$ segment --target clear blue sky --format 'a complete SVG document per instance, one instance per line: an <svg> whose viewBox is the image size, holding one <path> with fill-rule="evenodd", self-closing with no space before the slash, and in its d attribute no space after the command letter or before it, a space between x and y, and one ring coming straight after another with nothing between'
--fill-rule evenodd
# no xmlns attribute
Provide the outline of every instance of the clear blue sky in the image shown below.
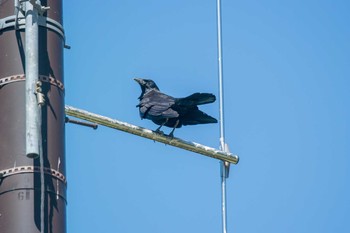
<svg viewBox="0 0 350 233"><path fill-rule="evenodd" d="M243 233L343 233L350 232L349 218L350 214L350 80L350 1L298 0L293 1L267 0L230 1L223 0L223 22L226 140L232 152L240 156L240 163L232 168L227 184L228 204L228 232ZM133 77L151 78L156 81L161 90L177 97L183 97L198 91L218 94L216 34L216 1L190 0L167 1L161 0L136 1L130 0L88 1L64 1L64 19L67 41L73 48L65 51L65 70L66 104L151 129L157 128L152 122L140 119L137 106L140 89ZM221 232L219 161L124 133L101 127L97 131L74 125L66 125L66 146L68 185L68 232L81 233L110 232L132 233L137 232L160 233L198 232L205 233ZM175 136L219 148L219 124L184 127L175 131ZM218 119L218 102L201 108Z"/></svg>

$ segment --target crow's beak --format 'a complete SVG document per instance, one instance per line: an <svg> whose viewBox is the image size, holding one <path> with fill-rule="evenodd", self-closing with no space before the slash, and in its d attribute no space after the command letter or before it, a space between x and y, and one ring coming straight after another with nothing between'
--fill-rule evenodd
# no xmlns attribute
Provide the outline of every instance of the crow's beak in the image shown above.
<svg viewBox="0 0 350 233"><path fill-rule="evenodd" d="M134 78L135 81L141 85L143 85L144 84L144 80L140 78Z"/></svg>

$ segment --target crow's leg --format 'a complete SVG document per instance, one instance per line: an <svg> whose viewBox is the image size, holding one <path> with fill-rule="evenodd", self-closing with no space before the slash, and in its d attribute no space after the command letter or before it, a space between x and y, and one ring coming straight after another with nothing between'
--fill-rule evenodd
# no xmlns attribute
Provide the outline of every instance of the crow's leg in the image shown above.
<svg viewBox="0 0 350 233"><path fill-rule="evenodd" d="M169 135L172 139L174 136L174 134L173 134L175 130L179 123L179 120L177 120L173 129L170 133Z"/></svg>
<svg viewBox="0 0 350 233"><path fill-rule="evenodd" d="M164 134L160 131L160 130L162 126L164 126L168 121L168 117L165 122L160 125L155 131L155 132L160 133Z"/></svg>

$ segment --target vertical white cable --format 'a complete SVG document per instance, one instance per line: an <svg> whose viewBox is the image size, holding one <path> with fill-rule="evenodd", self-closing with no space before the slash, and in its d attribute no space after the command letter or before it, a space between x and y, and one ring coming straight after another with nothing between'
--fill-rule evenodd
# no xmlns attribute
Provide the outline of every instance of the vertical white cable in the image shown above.
<svg viewBox="0 0 350 233"><path fill-rule="evenodd" d="M218 59L219 93L219 111L220 117L219 121L220 127L220 146L221 150L226 151L227 149L225 142L224 119L224 109L223 86L223 66L222 43L222 36L221 13L221 1L217 0L217 33ZM221 187L222 197L221 195L222 203L222 232L227 233L227 222L226 187L226 179L228 176L229 165L222 161L220 162L221 180Z"/></svg>
<svg viewBox="0 0 350 233"><path fill-rule="evenodd" d="M225 141L224 136L225 138L224 125L224 115L223 94L223 66L222 45L222 37L221 33L222 29L221 22L221 1L217 0L217 31L218 61L218 66L219 86L219 107L220 117L219 121L220 127L220 145L222 150L224 150L225 146Z"/></svg>

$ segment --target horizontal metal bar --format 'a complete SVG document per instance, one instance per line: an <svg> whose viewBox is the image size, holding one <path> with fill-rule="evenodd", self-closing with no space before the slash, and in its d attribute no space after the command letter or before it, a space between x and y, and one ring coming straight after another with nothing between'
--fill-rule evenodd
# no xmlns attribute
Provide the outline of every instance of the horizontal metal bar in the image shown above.
<svg viewBox="0 0 350 233"><path fill-rule="evenodd" d="M88 121L111 128L119 130L149 139L180 148L200 154L210 157L214 158L234 164L237 164L239 160L239 157L228 152L221 151L195 142L186 141L175 137L171 137L157 133L151 130L113 119L69 106L65 105L65 111L67 115L82 119Z"/></svg>
<svg viewBox="0 0 350 233"><path fill-rule="evenodd" d="M67 123L71 123L83 126L89 127L95 129L99 128L98 127L98 125L93 123L91 123L80 121L73 119L71 119L67 117L65 119L66 124Z"/></svg>

